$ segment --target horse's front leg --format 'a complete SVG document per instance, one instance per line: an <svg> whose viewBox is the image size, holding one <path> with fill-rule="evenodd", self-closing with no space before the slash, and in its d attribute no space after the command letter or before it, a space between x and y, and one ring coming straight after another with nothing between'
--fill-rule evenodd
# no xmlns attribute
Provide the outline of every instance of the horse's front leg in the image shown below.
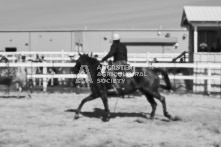
<svg viewBox="0 0 221 147"><path fill-rule="evenodd" d="M110 112L108 102L107 96L105 95L106 96L101 96L101 98L103 102L106 114L105 112L105 114L102 119L105 123L106 122L110 120Z"/></svg>
<svg viewBox="0 0 221 147"><path fill-rule="evenodd" d="M82 100L77 110L76 111L74 119L78 119L79 117L79 113L80 113L83 106L86 102L96 99L97 97L91 94L92 95L90 95Z"/></svg>

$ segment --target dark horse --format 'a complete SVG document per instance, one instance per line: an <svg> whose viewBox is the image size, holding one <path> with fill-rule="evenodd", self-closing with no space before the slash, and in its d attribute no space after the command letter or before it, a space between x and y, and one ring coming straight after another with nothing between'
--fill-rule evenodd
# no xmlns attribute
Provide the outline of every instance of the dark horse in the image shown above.
<svg viewBox="0 0 221 147"><path fill-rule="evenodd" d="M162 70L157 68L153 69L145 68L136 68L135 72L145 73L144 76L134 76L130 78L126 78L126 80L124 84L124 94L128 94L134 92L135 90L139 90L144 94L151 105L152 109L150 116L151 119L154 119L157 104L154 99L155 98L159 100L162 103L164 116L170 119L171 120L175 120L176 118L169 114L167 110L165 97L159 94L158 89L160 86L160 80L158 75L159 71L163 76L166 82L167 86L163 87L169 89L171 88L170 81L167 74ZM87 102L95 99L99 97L102 99L106 113L103 117L103 121L109 121L110 117L110 113L108 104L107 93L107 87L105 83L97 82L99 79L104 78L104 79L108 77L100 77L101 69L99 68L101 65L99 61L84 54L83 55L79 54L80 56L76 62L76 64L72 69L74 74L78 74L80 69L82 69L82 66L87 67L90 75L89 75L92 81L90 82L91 94L87 97L82 100L77 110L76 109L75 119L78 119L83 105Z"/></svg>

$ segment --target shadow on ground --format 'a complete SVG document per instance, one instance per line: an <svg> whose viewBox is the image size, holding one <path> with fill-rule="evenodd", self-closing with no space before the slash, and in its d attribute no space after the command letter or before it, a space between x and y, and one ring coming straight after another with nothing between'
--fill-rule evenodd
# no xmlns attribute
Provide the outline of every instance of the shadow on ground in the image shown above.
<svg viewBox="0 0 221 147"><path fill-rule="evenodd" d="M129 117L142 118L142 120L138 119L137 118L137 122L142 123L146 121L144 120L151 120L148 116L151 114L147 113L143 113L127 112L111 112L111 118L122 117ZM94 111L92 112L81 112L82 115L86 117L93 118L101 118L105 115L105 111L102 109L98 108L94 108ZM155 118L153 119L158 120L165 122L170 122L170 120L162 118L155 117ZM69 109L64 112L72 112L76 113L77 111L77 109Z"/></svg>
<svg viewBox="0 0 221 147"><path fill-rule="evenodd" d="M111 118L122 117L136 117L147 118L145 114L141 113L125 112L111 112ZM87 117L94 118L100 118L105 115L105 111L102 109L98 108L94 108L94 111L92 112L81 112L82 115ZM69 109L64 112L75 112L76 114L77 110L75 109Z"/></svg>

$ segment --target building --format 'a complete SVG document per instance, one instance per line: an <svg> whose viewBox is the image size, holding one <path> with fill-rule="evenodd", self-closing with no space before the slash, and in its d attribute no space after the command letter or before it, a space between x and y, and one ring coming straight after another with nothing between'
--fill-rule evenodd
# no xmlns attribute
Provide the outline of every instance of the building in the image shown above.
<svg viewBox="0 0 221 147"><path fill-rule="evenodd" d="M216 64L217 63L221 65L221 11L221 7L199 6L186 6L184 8L182 17L181 24L182 27L186 27L189 33L189 60L190 62L201 63L212 63ZM201 79L193 81L195 86L193 88L195 92L200 92L204 91L204 92L208 91L208 85L212 85L212 91L209 92L215 92L220 91L220 87L221 81L219 80L199 80ZM193 74L197 76L200 75L216 75L220 76L220 69L210 69L210 70L202 68L196 68L191 72L194 72L190 74Z"/></svg>
<svg viewBox="0 0 221 147"><path fill-rule="evenodd" d="M197 6L187 6L185 7L184 8L181 23L181 27L186 27L189 33L189 45L190 61L195 62L221 62L221 7L198 6Z"/></svg>
<svg viewBox="0 0 221 147"><path fill-rule="evenodd" d="M48 51L62 51L60 50L69 51L100 52L107 52L109 49L112 41L112 37L113 33L119 33L121 37L122 42L126 44L128 48L128 52L135 53L145 53L149 52L154 53L181 53L188 50L188 33L186 29L139 29L132 29L128 30L29 30L11 31L13 30L5 31L0 31L0 51L33 51L37 52Z"/></svg>

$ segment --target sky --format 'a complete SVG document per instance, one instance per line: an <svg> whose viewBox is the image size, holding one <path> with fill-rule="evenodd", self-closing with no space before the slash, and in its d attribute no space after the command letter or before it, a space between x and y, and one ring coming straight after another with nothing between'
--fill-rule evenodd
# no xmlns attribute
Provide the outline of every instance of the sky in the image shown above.
<svg viewBox="0 0 221 147"><path fill-rule="evenodd" d="M221 0L0 0L0 30L13 30L36 29L109 29L156 29L160 28L167 29L179 29L184 6L221 6Z"/></svg>

